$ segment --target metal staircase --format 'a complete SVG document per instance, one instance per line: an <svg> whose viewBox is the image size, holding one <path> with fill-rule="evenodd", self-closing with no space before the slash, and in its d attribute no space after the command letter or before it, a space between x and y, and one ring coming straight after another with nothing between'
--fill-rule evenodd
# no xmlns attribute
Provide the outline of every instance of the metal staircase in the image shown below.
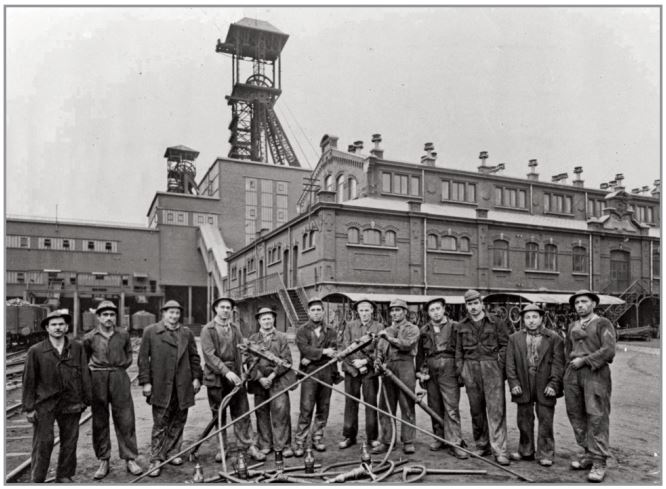
<svg viewBox="0 0 666 489"><path fill-rule="evenodd" d="M223 291L223 277L227 275L227 264L225 260L227 254L230 250L225 243L220 231L216 226L208 224L199 225L199 235L197 245L202 257L207 272L211 275L220 295Z"/></svg>
<svg viewBox="0 0 666 489"><path fill-rule="evenodd" d="M651 295L648 287L647 287L644 279L639 279L635 281L621 293L618 297L626 302L622 304L613 304L601 309L601 313L614 324L615 324L646 295Z"/></svg>

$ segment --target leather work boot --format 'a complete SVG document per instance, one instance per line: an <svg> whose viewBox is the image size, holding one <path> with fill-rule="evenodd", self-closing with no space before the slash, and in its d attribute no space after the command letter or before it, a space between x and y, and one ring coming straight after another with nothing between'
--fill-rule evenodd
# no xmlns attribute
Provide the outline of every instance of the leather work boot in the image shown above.
<svg viewBox="0 0 666 489"><path fill-rule="evenodd" d="M150 463L148 470L149 474L148 473L149 477L157 477L159 476L161 472L161 468L154 468L161 463L159 461L155 461Z"/></svg>
<svg viewBox="0 0 666 489"><path fill-rule="evenodd" d="M339 442L338 445L339 449L345 449L351 446L356 444L356 440L350 438L346 438Z"/></svg>
<svg viewBox="0 0 666 489"><path fill-rule="evenodd" d="M303 445L297 444L294 450L294 456L297 457L302 457L304 454L304 449Z"/></svg>
<svg viewBox="0 0 666 489"><path fill-rule="evenodd" d="M466 459L468 458L468 454L460 448L458 447L454 447L451 451L454 456L459 459Z"/></svg>
<svg viewBox="0 0 666 489"><path fill-rule="evenodd" d="M370 443L370 447L374 447L373 448L381 444L382 443L378 440L374 440Z"/></svg>
<svg viewBox="0 0 666 489"><path fill-rule="evenodd" d="M126 461L126 470L131 474L137 476L142 474L143 472L142 468L137 464L135 460L131 459Z"/></svg>
<svg viewBox="0 0 666 489"><path fill-rule="evenodd" d="M247 452L254 460L261 461L265 461L266 459L266 455L260 451L259 451L255 445L251 445L247 450Z"/></svg>
<svg viewBox="0 0 666 489"><path fill-rule="evenodd" d="M503 466L507 466L510 465L510 461L509 458L503 455L500 455L496 457L496 462L501 465Z"/></svg>
<svg viewBox="0 0 666 489"><path fill-rule="evenodd" d="M605 468L603 464L599 462L594 462L590 471L588 475L588 481L593 482L598 482L596 483L602 482L605 476Z"/></svg>
<svg viewBox="0 0 666 489"><path fill-rule="evenodd" d="M100 461L100 465L94 475L94 479L99 480L103 479L104 478L108 475L109 471L109 460L107 459L103 459Z"/></svg>
<svg viewBox="0 0 666 489"><path fill-rule="evenodd" d="M383 453L387 451L389 447L388 445L380 442L380 443L372 448L371 451L372 454L379 454Z"/></svg>
<svg viewBox="0 0 666 489"><path fill-rule="evenodd" d="M443 448L443 443L437 440L434 440L429 446L429 450L433 451L437 451Z"/></svg>
<svg viewBox="0 0 666 489"><path fill-rule="evenodd" d="M591 468L593 464L592 460L586 457L582 457L582 458L576 460L572 460L570 463L570 468L573 470L587 470Z"/></svg>
<svg viewBox="0 0 666 489"><path fill-rule="evenodd" d="M538 462L541 466L548 467L552 466L553 465L553 461L547 458L543 458L538 461Z"/></svg>
<svg viewBox="0 0 666 489"><path fill-rule="evenodd" d="M314 449L320 452L322 452L326 450L326 445L323 443L321 438L316 438L318 439L313 439L312 445Z"/></svg>
<svg viewBox="0 0 666 489"><path fill-rule="evenodd" d="M413 443L405 443L403 447L403 452L406 454L411 454L415 453L415 448Z"/></svg>
<svg viewBox="0 0 666 489"><path fill-rule="evenodd" d="M473 450L473 452L476 456L483 457L491 454L492 453L489 447L484 449L479 449Z"/></svg>
<svg viewBox="0 0 666 489"><path fill-rule="evenodd" d="M283 457L285 458L289 458L293 456L294 456L294 451L289 447L285 447L282 452Z"/></svg>
<svg viewBox="0 0 666 489"><path fill-rule="evenodd" d="M184 462L183 458L179 457L177 457L175 458L169 462L170 465L179 466L183 464Z"/></svg>

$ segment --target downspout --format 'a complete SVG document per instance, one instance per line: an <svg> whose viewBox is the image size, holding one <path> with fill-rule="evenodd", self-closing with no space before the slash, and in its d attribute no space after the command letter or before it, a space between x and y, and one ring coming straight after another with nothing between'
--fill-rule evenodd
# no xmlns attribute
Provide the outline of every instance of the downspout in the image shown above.
<svg viewBox="0 0 666 489"><path fill-rule="evenodd" d="M529 189L529 212L531 216L533 213L533 186L534 185L530 184Z"/></svg>
<svg viewBox="0 0 666 489"><path fill-rule="evenodd" d="M653 292L653 284L654 276L653 272L654 268L653 241L651 239L650 244L650 286L649 288L651 296Z"/></svg>
<svg viewBox="0 0 666 489"><path fill-rule="evenodd" d="M588 255L589 267L589 290L593 292L593 262L592 257L593 259L592 250L592 235L590 232L589 237Z"/></svg>
<svg viewBox="0 0 666 489"><path fill-rule="evenodd" d="M424 295L428 295L427 271L427 229L426 231L427 223L427 217L424 216L423 221L423 268L424 278L423 276L424 282Z"/></svg>

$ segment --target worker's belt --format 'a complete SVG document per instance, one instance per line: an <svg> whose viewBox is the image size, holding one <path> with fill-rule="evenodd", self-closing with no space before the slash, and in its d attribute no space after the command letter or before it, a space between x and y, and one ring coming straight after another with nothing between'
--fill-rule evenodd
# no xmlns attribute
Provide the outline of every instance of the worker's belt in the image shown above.
<svg viewBox="0 0 666 489"><path fill-rule="evenodd" d="M389 358L389 362L394 361L409 361L413 360L414 356L409 353L395 353Z"/></svg>
<svg viewBox="0 0 666 489"><path fill-rule="evenodd" d="M100 371L107 371L126 370L123 368L118 366L114 367L104 367L94 366L96 367L89 366L89 368L91 372Z"/></svg>
<svg viewBox="0 0 666 489"><path fill-rule="evenodd" d="M455 358L455 354L450 352L444 351L439 351L429 354L428 357L429 359L444 358Z"/></svg>

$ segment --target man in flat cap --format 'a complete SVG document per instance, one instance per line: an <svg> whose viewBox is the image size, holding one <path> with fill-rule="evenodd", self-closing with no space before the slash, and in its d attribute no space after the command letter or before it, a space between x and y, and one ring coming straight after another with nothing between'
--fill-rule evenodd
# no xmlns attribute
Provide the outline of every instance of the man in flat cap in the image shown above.
<svg viewBox="0 0 666 489"><path fill-rule="evenodd" d="M284 458L292 457L294 453L291 447L291 417L290 400L288 392L284 392L269 403L256 411L258 440L259 448L262 453L267 454L274 450L276 454L281 452ZM293 370L278 366L261 357L248 373L248 391L255 396L254 406L259 405L291 385L297 380ZM263 349L292 364L292 356L287 335L277 330L275 326L277 313L269 307L261 307L255 316L259 324L259 331L250 336L249 341L258 345Z"/></svg>
<svg viewBox="0 0 666 489"><path fill-rule="evenodd" d="M217 416L219 407L223 399L232 391L236 385L239 389L229 402L228 408L232 419L236 419L250 409L246 389L241 380L242 370L242 359L241 352L238 346L243 340L239 325L232 322L233 309L235 302L230 297L221 297L213 302L212 307L215 314L213 320L204 326L201 331L200 340L204 363L204 384L207 389L209 403L213 416ZM258 450L255 444L255 437L249 417L245 417L233 425L235 437L253 459L261 461L265 460L266 456ZM226 408L222 414L222 423L226 425ZM216 461L221 461L222 453L216 453ZM226 443L226 430L223 434Z"/></svg>
<svg viewBox="0 0 666 489"><path fill-rule="evenodd" d="M510 336L506 356L506 374L513 402L517 403L517 423L520 434L518 451L510 454L513 460L531 460L535 459L534 416L535 407L538 420L538 433L536 447L536 458L541 466L548 467L552 465L554 457L553 417L557 397L563 396L562 379L564 371L564 357L563 342L559 335L543 327L544 311L535 304L528 304L521 311L524 328Z"/></svg>
<svg viewBox="0 0 666 489"><path fill-rule="evenodd" d="M301 359L301 370L307 374L313 372L327 363L336 356L337 338L336 331L327 325L324 319L323 301L317 297L313 297L308 302L308 314L309 320L297 330L296 339L296 344L299 350ZM296 446L294 452L297 457L301 457L304 453L304 445L310 433L313 448L318 451L325 451L326 447L323 441L324 430L328 418L330 405L331 389L320 384L310 377L301 383L300 412L295 436ZM337 371L337 365L333 363L319 372L314 376L327 383L332 384ZM312 420L314 414L314 426Z"/></svg>
<svg viewBox="0 0 666 489"><path fill-rule="evenodd" d="M578 445L584 449L584 453L579 459L571 461L571 468L577 470L589 470L588 480L592 482L601 482L605 476L606 460L609 456L609 422L611 389L612 385L609 365L613 360L615 353L615 331L610 321L594 313L594 309L599 303L599 297L591 291L581 290L570 297L569 302L579 318L569 325L568 332L565 342L565 356L567 363L564 378L564 393L567 412Z"/></svg>
<svg viewBox="0 0 666 489"><path fill-rule="evenodd" d="M148 471L151 477L159 477L161 470L154 468L181 449L183 431L188 415L188 409L195 404L195 395L200 389L203 375L194 336L190 329L179 322L184 310L176 300L169 300L162 308L162 320L147 327L143 333L138 359L139 373L138 381L143 388L143 394L152 407L153 423L151 438L151 459ZM180 456L169 462L173 465L180 465L184 462Z"/></svg>
<svg viewBox="0 0 666 489"><path fill-rule="evenodd" d="M342 363L342 369L345 374L344 387L346 392L358 398L362 394L363 400L373 406L377 406L378 378L374 368L376 340L363 348L345 357ZM342 334L342 349L349 347L354 341L369 333L377 335L385 328L383 324L373 319L373 314L375 310L375 303L365 297L355 303L354 308L358 315L358 319L353 320L347 324ZM358 431L358 402L346 397L345 402L343 429L343 439L338 445L340 449L345 449L355 444ZM366 442L371 446L378 444L378 431L377 412L371 408L365 407L365 420Z"/></svg>
<svg viewBox="0 0 666 489"><path fill-rule="evenodd" d="M41 323L41 327L46 330L49 337L29 348L24 367L22 401L27 420L34 425L31 458L31 483L41 483L45 481L54 444L54 421L59 425L60 448L56 472L56 483L71 483L77 466L76 451L79 433L79 421L82 413L91 402L91 382L84 349L80 342L66 338L72 316L63 311L52 311Z"/></svg>
<svg viewBox="0 0 666 489"><path fill-rule="evenodd" d="M420 330L419 346L416 359L416 369L426 387L428 406L434 410L444 421L444 426L433 419L432 423L434 433L456 445L462 446L463 442L459 409L460 389L455 363L457 324L446 316L445 306L446 302L444 298L436 298L429 301L424 305L430 319ZM466 453L458 448L450 448L453 455L463 460L468 457ZM443 447L442 442L435 440L430 445L430 450L435 451Z"/></svg>
<svg viewBox="0 0 666 489"><path fill-rule="evenodd" d="M117 308L111 301L102 301L95 311L98 321L98 326L84 336L83 343L86 353L91 374L92 384L93 446L96 456L100 461L100 466L94 475L94 479L103 479L109 472L109 461L111 454L109 411L110 405L114 425L120 458L126 461L126 470L134 475L140 475L143 469L134 461L138 456L136 437L134 408L129 377L126 370L132 363L132 346L129 333L116 325L117 315Z"/></svg>
<svg viewBox="0 0 666 489"><path fill-rule="evenodd" d="M408 311L406 301L399 299L391 301L389 307L392 324L380 332L375 363L377 369L383 364L414 392L416 387L416 381L414 359L416 355L419 336L419 328L405 319ZM383 380L382 393L380 394L379 405L380 409L397 414L396 410L399 403L402 419L415 425L415 402L390 380L386 376ZM381 428L380 444L372 448L372 453L384 453L388 448L392 428L391 419L381 413L379 417ZM415 452L414 442L415 434L415 429L402 423L401 430L401 438L404 453L410 454ZM384 391L388 400L388 406L383 393Z"/></svg>
<svg viewBox="0 0 666 489"><path fill-rule="evenodd" d="M480 456L494 454L497 464L510 465L507 441L505 391L504 383L505 371L505 357L508 340L508 329L504 320L485 314L481 294L475 290L469 290L463 294L468 315L459 323L456 342L456 372L462 377L469 401L472 420L473 434L477 450L476 454Z"/></svg>

